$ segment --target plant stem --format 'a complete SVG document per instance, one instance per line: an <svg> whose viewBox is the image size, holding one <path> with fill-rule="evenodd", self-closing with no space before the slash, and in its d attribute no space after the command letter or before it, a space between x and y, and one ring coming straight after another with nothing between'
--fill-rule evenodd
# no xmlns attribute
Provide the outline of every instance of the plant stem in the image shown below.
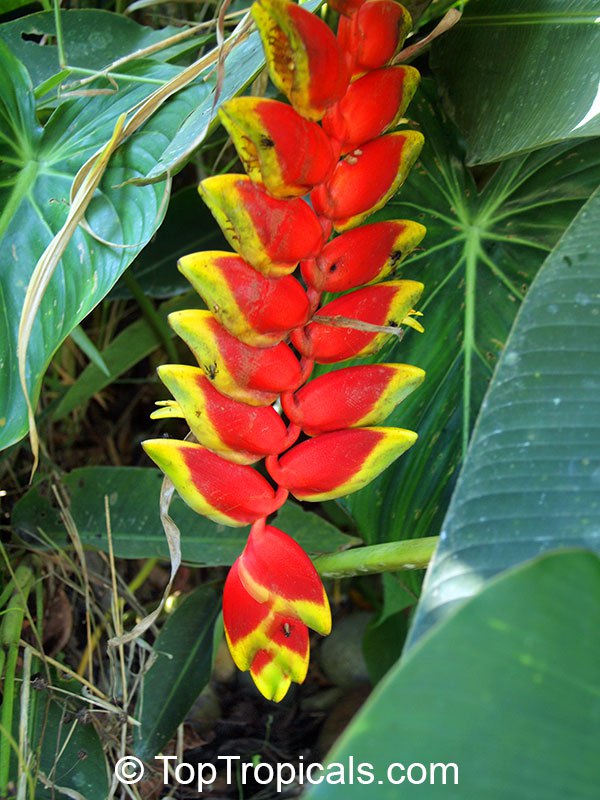
<svg viewBox="0 0 600 800"><path fill-rule="evenodd" d="M426 568L432 557L440 537L427 537L422 538L356 548L336 553L323 555L314 559L314 564L321 577L340 578L368 574L413 569L422 569Z"/></svg>
<svg viewBox="0 0 600 800"><path fill-rule="evenodd" d="M173 335L170 329L158 313L129 269L123 275L123 280L137 302L143 315L148 323L162 342L169 358L173 363L177 363L179 359L176 348L172 340Z"/></svg>

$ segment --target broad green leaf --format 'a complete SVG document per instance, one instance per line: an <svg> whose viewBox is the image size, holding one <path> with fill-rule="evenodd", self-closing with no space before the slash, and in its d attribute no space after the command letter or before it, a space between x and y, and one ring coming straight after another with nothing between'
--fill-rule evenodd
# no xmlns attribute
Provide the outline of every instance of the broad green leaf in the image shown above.
<svg viewBox="0 0 600 800"><path fill-rule="evenodd" d="M125 558L168 557L168 549L159 514L159 497L162 475L157 469L128 467L83 467L72 471L64 477L58 489L68 498L69 508L83 545L108 552L104 504L104 497L108 496L111 522L112 540L115 556ZM244 548L249 529L228 527L213 523L193 512L176 495L170 511L181 532L182 557L185 562L209 566L230 565ZM14 507L12 521L14 532L33 546L44 548L50 545L61 547L68 545L69 540L57 509L48 501L52 493L46 481L34 486ZM310 553L329 552L356 544L359 540L342 534L330 523L292 503L288 503L279 511L274 523L291 535Z"/></svg>
<svg viewBox="0 0 600 800"><path fill-rule="evenodd" d="M157 30L141 25L122 15L99 9L73 9L61 11L60 15L66 63L71 67L100 71L119 59L161 42L168 38L181 32L180 28L169 26ZM53 11L42 11L0 25L0 37L28 70L34 87L37 87L58 73L60 69L56 36L55 16ZM170 48L151 53L151 58L158 61L172 58L183 49L197 48L203 41L193 38ZM68 78L74 80L85 76L76 72ZM38 41L41 37L46 37L43 44Z"/></svg>
<svg viewBox="0 0 600 800"><path fill-rule="evenodd" d="M541 270L523 304L482 409L467 458L443 527L441 542L426 579L412 637L413 641L435 620L481 587L488 578L541 552L558 547L584 546L600 552L600 271L597 264L600 247L600 189L582 209Z"/></svg>
<svg viewBox="0 0 600 800"><path fill-rule="evenodd" d="M561 141L600 134L600 25L600 0L534 0L472 0L467 4L462 20L452 31L437 40L432 48L432 65L447 99L449 109L467 140L467 161L471 164L486 163Z"/></svg>
<svg viewBox="0 0 600 800"><path fill-rule="evenodd" d="M259 35L256 31L248 35L243 36L228 53L223 63L222 77L217 104L215 98L217 82L221 80L217 69L211 68L207 73L205 80L206 94L203 100L189 116L163 152L159 160L148 173L145 180L152 181L164 179L167 174L177 172L216 124L218 108L220 104L242 92L258 74L265 64L264 54ZM308 10L313 11L319 7L324 0L310 0L302 5Z"/></svg>
<svg viewBox="0 0 600 800"><path fill-rule="evenodd" d="M131 271L146 294L151 297L166 298L189 291L190 285L177 268L177 260L184 255L194 252L209 250L229 250L230 248L207 207L201 199L196 186L191 186L184 189L172 196L167 213L159 231L154 239L133 262ZM124 281L120 281L111 292L110 299L115 298L132 297Z"/></svg>
<svg viewBox="0 0 600 800"><path fill-rule="evenodd" d="M600 640L597 634L597 621L600 616L600 562L595 554L579 551L550 554L501 577L430 633L380 683L328 757L330 773L335 774L335 763L345 765L346 780L333 786L326 779L307 793L307 800L362 799L375 787L378 800L393 800L402 795L447 800L509 800L566 800L596 800L599 779L597 745L600 734ZM359 763L370 765L371 789L358 776ZM447 769L444 783L442 764L456 763L458 786L453 768ZM350 758L354 757L354 781L349 780ZM424 779L419 786L409 783L409 774L417 782Z"/></svg>
<svg viewBox="0 0 600 800"><path fill-rule="evenodd" d="M403 188L385 210L385 217L416 219L428 227L422 250L405 263L399 275L425 282L422 305L425 334L408 331L404 339L378 353L377 361L395 361L417 365L428 371L424 384L396 409L386 423L418 431L419 439L410 451L361 492L349 496L347 502L368 542L436 535L444 515L452 484L452 475L459 462L497 358L502 351L521 298L541 264L576 213L600 181L600 149L596 141L561 145L503 162L480 191L464 164L453 126L432 99L432 91L427 82L416 103L409 109L427 139L422 157Z"/></svg>
<svg viewBox="0 0 600 800"><path fill-rule="evenodd" d="M180 71L175 67L142 61L129 68L132 82L123 83L113 94L78 98L60 105L42 131L35 118L32 88L27 72L0 41L0 235L0 313L2 328L0 339L0 449L20 439L28 430L25 403L18 380L16 353L17 332L27 285L36 263L67 217L70 190L75 174L90 157L111 138L117 118L149 95L156 85L136 82L139 77L165 81ZM47 364L60 343L110 289L160 224L168 196L168 184L140 187L122 182L145 173L198 100L198 89L193 86L181 92L156 113L147 124L116 151L87 212L88 226L110 244L102 244L80 226L71 240L45 294L34 325L28 351L28 388L35 403ZM110 87L109 81L100 80L104 88Z"/></svg>
<svg viewBox="0 0 600 800"><path fill-rule="evenodd" d="M136 731L134 750L139 757L149 760L162 749L172 736L209 680L212 662L213 629L221 607L220 593L207 586L201 586L185 598L165 623L154 644L153 650L157 658L143 678L140 698L135 716L142 724Z"/></svg>
<svg viewBox="0 0 600 800"><path fill-rule="evenodd" d="M36 783L35 800L50 800L73 797L68 791L75 791L88 800L105 800L109 791L109 781L108 768L99 736L93 724L74 718L73 707L62 694L56 692L54 700L49 693L34 693L33 701L35 737L39 751L39 768L52 787L45 787L41 779ZM71 691L79 691L77 687L69 687ZM62 786L66 791L60 792ZM85 708L86 704L79 706Z"/></svg>

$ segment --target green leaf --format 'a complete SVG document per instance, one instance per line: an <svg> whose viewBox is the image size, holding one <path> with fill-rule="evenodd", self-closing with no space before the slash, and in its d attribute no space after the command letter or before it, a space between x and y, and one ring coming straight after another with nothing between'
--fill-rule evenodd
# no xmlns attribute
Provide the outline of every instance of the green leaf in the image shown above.
<svg viewBox="0 0 600 800"><path fill-rule="evenodd" d="M423 249L405 262L400 275L426 283L422 306L425 334L408 331L403 341L391 344L377 355L377 360L403 362L423 367L428 373L423 385L396 409L386 423L418 431L419 439L412 449L364 490L349 496L347 503L368 543L436 535L443 518L452 486L452 476L466 447L475 417L498 357L503 348L522 295L544 259L579 209L600 182L600 149L595 142L564 144L506 161L494 173L479 193L471 174L466 170L454 129L432 98L432 90L427 81L411 111L427 139L422 157L403 188L385 210L385 217L416 219L429 227Z"/></svg>
<svg viewBox="0 0 600 800"><path fill-rule="evenodd" d="M402 794L456 800L468 798L536 800L596 799L598 788L597 744L600 733L600 640L597 635L597 621L600 616L600 560L591 553L564 552L539 559L497 579L426 637L378 686L327 759L346 766L346 779L342 785L330 785L326 780L307 794L307 800L363 799L369 791L357 778L357 764L370 763L378 799L391 800ZM411 786L408 779L410 764L424 764L427 775L421 787ZM406 768L404 774L397 766L391 769L392 780L406 779L400 787L387 780L388 766L400 763ZM458 786L451 767L443 784L441 764L457 764ZM354 756L354 783L348 779L349 758ZM424 775L418 765L411 774L418 782ZM431 766L436 764L433 786L429 780Z"/></svg>
<svg viewBox="0 0 600 800"><path fill-rule="evenodd" d="M155 238L140 254L134 261L130 270L148 297L165 298L189 291L190 285L177 268L177 260L184 255L195 252L209 250L226 250L230 248L205 203L201 199L195 186L186 188L172 196L163 224ZM131 293L124 282L120 281L111 292L110 298L131 298Z"/></svg>
<svg viewBox="0 0 600 800"><path fill-rule="evenodd" d="M558 4L552 0L472 0L467 4L462 21L449 33L439 38L432 47L432 65L456 122L467 139L467 161L471 164L486 163L561 141L600 134L600 67L598 57L600 50L600 0L570 0Z"/></svg>
<svg viewBox="0 0 600 800"><path fill-rule="evenodd" d="M61 10L60 15L66 62L69 66L100 71L119 59L161 42L167 38L181 32L180 28L169 26L157 30L137 23L121 14L95 9ZM38 87L60 71L56 33L55 16L53 11L42 11L0 25L0 37L28 70L34 87ZM197 48L201 42L197 37L175 46L154 52L151 57L157 61L172 58L184 49ZM43 45L35 40L39 37L46 37ZM82 76L72 74L71 80Z"/></svg>
<svg viewBox="0 0 600 800"><path fill-rule="evenodd" d="M140 758L149 759L159 752L170 739L200 693L209 681L212 663L212 646L214 625L220 611L220 594L208 586L201 586L185 598L167 620L155 642L153 649L157 658L143 678L140 698L136 713L141 725L136 731L135 752Z"/></svg>
<svg viewBox="0 0 600 800"><path fill-rule="evenodd" d="M74 176L83 164L111 138L117 118L149 95L156 85L136 82L140 78L163 82L180 71L174 67L139 61L129 69L132 81L121 85L113 94L80 98L61 104L42 131L35 118L32 88L26 71L0 41L0 179L0 251L3 267L0 276L0 315L2 322L0 341L0 448L7 447L27 433L26 405L18 380L16 354L17 332L27 285L36 263L67 217L69 195ZM56 348L108 291L159 226L168 199L168 184L140 187L122 183L133 176L145 174L198 99L198 89L193 86L181 92L150 118L146 125L116 151L88 210L87 221L93 231L116 246L100 243L80 226L73 236L48 286L33 328L28 351L28 389L35 403L46 367ZM111 87L103 78L95 86Z"/></svg>
<svg viewBox="0 0 600 800"><path fill-rule="evenodd" d="M108 496L114 553L116 557L131 558L168 557L168 549L159 514L159 494L163 475L157 469L128 467L83 467L72 471L64 477L58 489L68 498L69 508L83 545L108 552L104 505L104 497ZM216 524L196 514L176 496L170 510L181 531L182 558L185 562L209 566L230 565L242 551L250 528L234 528ZM46 482L39 482L14 506L12 522L15 533L33 546L45 548L49 545L63 547L70 543L58 511L47 499L53 495ZM289 502L278 514L274 523L291 535L310 553L329 552L356 544L361 540L342 534L332 525L313 513L306 512Z"/></svg>
<svg viewBox="0 0 600 800"><path fill-rule="evenodd" d="M105 800L109 791L108 769L101 742L94 725L73 718L73 713L66 705L43 694L33 696L35 734L39 749L39 769L57 789L63 787L77 792L88 800ZM35 800L53 800L57 797L71 797L74 795L44 787L40 779L36 786Z"/></svg>
<svg viewBox="0 0 600 800"><path fill-rule="evenodd" d="M584 546L600 552L600 275L597 264L600 247L600 189L582 209L541 270L524 303L501 360L480 415L469 453L444 523L441 542L426 579L412 638L416 638L436 619L475 592L491 576L550 548Z"/></svg>

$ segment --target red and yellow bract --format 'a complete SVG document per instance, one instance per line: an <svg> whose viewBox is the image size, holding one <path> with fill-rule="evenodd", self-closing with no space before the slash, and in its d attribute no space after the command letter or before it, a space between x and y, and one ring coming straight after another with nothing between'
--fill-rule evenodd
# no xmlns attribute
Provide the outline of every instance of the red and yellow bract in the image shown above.
<svg viewBox="0 0 600 800"><path fill-rule="evenodd" d="M292 494L301 501L320 502L359 490L416 442L417 433L399 428L377 426L424 380L423 370L407 364L368 364L346 367L308 381L314 362L333 363L374 353L391 337L409 327L423 331L413 316L424 286L415 280L396 280L398 265L423 239L425 227L408 219L361 224L399 189L422 150L423 135L414 129L392 130L403 116L420 78L414 67L390 65L410 28L410 15L396 0L334 0L330 5L341 14L336 36L321 19L288 0L255 0L252 10L264 47L271 80L290 103L250 96L228 100L218 112L231 137L247 175L220 175L203 180L199 190L235 252L194 253L180 259L179 268L203 298L208 310L175 311L168 322L189 346L199 366L165 365L158 374L175 399L160 402L154 417L183 417L195 440L152 439L143 446L191 508L217 522L232 526L253 525L245 549L230 569L224 588L223 614L226 637L235 663L242 670L249 670L259 690L270 700L281 701L292 683L304 681L309 664L309 628L323 636L331 631L331 615L325 590L311 560L294 539L265 521ZM350 292L321 305L322 292ZM263 459L271 482L250 465ZM279 397L286 420L272 406Z"/></svg>

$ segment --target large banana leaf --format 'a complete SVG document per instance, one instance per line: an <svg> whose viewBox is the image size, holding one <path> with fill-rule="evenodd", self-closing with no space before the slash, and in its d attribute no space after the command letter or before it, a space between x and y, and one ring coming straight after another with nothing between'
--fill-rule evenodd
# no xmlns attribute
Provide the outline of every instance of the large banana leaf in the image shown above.
<svg viewBox="0 0 600 800"><path fill-rule="evenodd" d="M452 484L452 475L468 442L472 426L494 367L503 347L522 297L537 270L576 213L600 181L600 150L597 141L560 145L506 161L491 175L478 175L481 191L465 166L453 126L436 103L433 90L428 84L410 111L427 139L422 159L392 203L385 209L386 216L417 219L428 227L423 250L406 262L401 275L423 281L426 285L423 303L425 334L409 331L405 338L376 355L379 361L398 361L418 365L427 370L427 379L415 394L398 407L387 423L416 430L420 438L412 449L368 487L347 499L364 537L371 542L437 534L446 509Z"/></svg>
<svg viewBox="0 0 600 800"><path fill-rule="evenodd" d="M600 616L600 561L594 553L564 552L545 556L500 577L427 636L381 682L330 755L322 783L307 793L307 800L360 800L372 796L385 800L406 796L431 800L593 800L597 799L599 772L597 745L600 734L600 640L597 634L597 621Z"/></svg>
<svg viewBox="0 0 600 800"><path fill-rule="evenodd" d="M432 49L432 65L447 99L449 108L467 139L467 162L473 164L490 162L564 140L600 134L600 25L600 0L489 0L471 0L465 7L463 18L455 29L435 42Z"/></svg>
<svg viewBox="0 0 600 800"><path fill-rule="evenodd" d="M583 208L542 269L526 299L509 340L479 418L470 450L443 527L441 542L426 579L412 634L413 642L439 617L478 590L487 579L499 572L547 550L559 547L585 546L600 552L600 257L600 189Z"/></svg>

